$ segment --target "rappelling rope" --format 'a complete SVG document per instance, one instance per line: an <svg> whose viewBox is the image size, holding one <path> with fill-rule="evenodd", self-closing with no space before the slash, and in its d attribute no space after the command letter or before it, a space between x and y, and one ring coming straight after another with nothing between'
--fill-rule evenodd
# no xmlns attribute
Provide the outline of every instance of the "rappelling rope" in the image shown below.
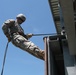
<svg viewBox="0 0 76 75"><path fill-rule="evenodd" d="M33 34L33 36L39 36L50 35L59 35L61 33L56 34L58 33L50 33L48 34Z"/></svg>
<svg viewBox="0 0 76 75"><path fill-rule="evenodd" d="M8 43L7 41L7 43L4 55L3 63L1 73L1 75L3 75L4 68L6 56L8 48L9 41Z"/></svg>

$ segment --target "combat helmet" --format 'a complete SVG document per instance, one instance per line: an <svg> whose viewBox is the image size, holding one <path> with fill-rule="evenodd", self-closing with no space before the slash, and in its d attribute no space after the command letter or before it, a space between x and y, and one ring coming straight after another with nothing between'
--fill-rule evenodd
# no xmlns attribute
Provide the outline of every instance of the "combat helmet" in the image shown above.
<svg viewBox="0 0 76 75"><path fill-rule="evenodd" d="M21 20L23 23L26 19L25 15L21 14L19 14L15 17Z"/></svg>

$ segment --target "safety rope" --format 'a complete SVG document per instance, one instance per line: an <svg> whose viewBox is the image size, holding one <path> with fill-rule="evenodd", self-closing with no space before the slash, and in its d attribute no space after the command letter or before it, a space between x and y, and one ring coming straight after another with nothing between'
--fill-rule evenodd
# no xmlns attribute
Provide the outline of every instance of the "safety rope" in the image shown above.
<svg viewBox="0 0 76 75"><path fill-rule="evenodd" d="M33 36L39 36L50 35L59 35L61 33L56 34L58 33L50 33L48 34L33 34Z"/></svg>
<svg viewBox="0 0 76 75"><path fill-rule="evenodd" d="M4 68L6 56L8 48L9 41L8 43L7 41L7 43L4 55L3 63L1 73L1 75L3 75Z"/></svg>

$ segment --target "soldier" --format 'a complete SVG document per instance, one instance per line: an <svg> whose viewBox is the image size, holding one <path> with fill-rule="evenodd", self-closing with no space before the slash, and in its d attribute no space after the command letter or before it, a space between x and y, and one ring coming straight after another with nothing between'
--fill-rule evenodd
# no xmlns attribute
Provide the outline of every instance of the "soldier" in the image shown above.
<svg viewBox="0 0 76 75"><path fill-rule="evenodd" d="M25 51L26 51L34 56L43 60L44 60L44 53L45 55L44 50L42 50L35 45L35 44L28 40L30 38L34 35L30 33L31 34L25 34L23 29L22 29L21 25L26 19L25 15L21 14L18 14L16 18L16 20L10 19L7 20L3 23L2 28L2 29L4 33L8 39L9 43L11 41L15 46L20 48Z"/></svg>

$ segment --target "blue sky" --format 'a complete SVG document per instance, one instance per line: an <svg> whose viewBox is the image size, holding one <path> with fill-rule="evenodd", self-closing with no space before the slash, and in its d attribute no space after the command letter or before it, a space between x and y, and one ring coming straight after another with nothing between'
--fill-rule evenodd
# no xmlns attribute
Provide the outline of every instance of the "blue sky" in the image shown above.
<svg viewBox="0 0 76 75"><path fill-rule="evenodd" d="M49 5L48 0L1 0L0 3L0 72L1 72L3 60L4 53L7 41L7 39L3 33L2 29L2 25L5 20L10 19L15 19L17 14L22 13L26 16L26 21L22 24L23 30L24 28L25 33L42 34L50 33L54 33L56 32L52 17L51 12ZM4 75L25 75L23 74L28 75L44 75L45 73L45 63L44 61L37 58L22 50L16 47L11 43L9 43L8 51L7 54L6 61L4 69ZM44 44L43 37L45 36L34 36L29 40L33 42L37 45L37 46L43 50L45 49Z"/></svg>

